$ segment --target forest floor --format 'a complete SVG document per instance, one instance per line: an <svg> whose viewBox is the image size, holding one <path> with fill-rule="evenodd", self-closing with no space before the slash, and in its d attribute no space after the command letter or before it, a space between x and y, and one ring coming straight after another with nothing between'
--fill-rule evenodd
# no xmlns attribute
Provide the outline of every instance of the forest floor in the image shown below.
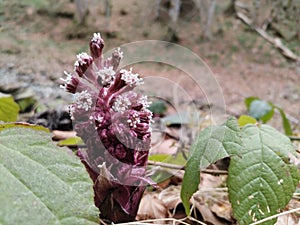
<svg viewBox="0 0 300 225"><path fill-rule="evenodd" d="M105 51L130 42L145 40L164 40L167 35L167 25L161 21L154 20L154 9L152 5L143 1L113 1L110 20L105 17L102 3L91 7L91 12L88 16L85 25L79 25L74 18L75 7L73 3L66 1L58 1L54 4L50 4L46 1L40 1L26 0L21 3L14 1L7 2L1 9L0 16L0 78L3 85L9 86L18 81L20 86L30 86L39 101L54 99L57 104L59 98L65 98L63 92L57 90L64 70L71 71L75 59L75 55L83 51L88 51L88 41L94 32L101 32L104 37L106 44ZM213 28L213 39L209 41L201 39L201 28L197 14L194 12L179 21L176 29L179 40L177 44L189 49L200 57L211 70L221 88L229 114L240 115L246 112L244 101L246 97L255 96L271 102L282 107L296 121L300 119L300 67L288 61L271 45L233 16L219 16L215 18L217 24ZM168 74L168 79L174 79L180 71L158 64L152 65L146 64L138 71L142 74L149 74L162 77ZM183 89L191 89L187 81Z"/></svg>
<svg viewBox="0 0 300 225"><path fill-rule="evenodd" d="M72 99L59 86L64 70L72 72L76 54L88 50L88 42L94 32L101 32L105 41L105 49L109 50L127 43L146 40L166 40L168 30L164 21L154 20L154 9L152 4L147 1L132 0L122 1L113 0L111 15L109 19L104 16L103 0L97 5L93 5L84 25L76 23L75 14L76 10L74 4L66 0L57 0L55 4L51 4L47 1L29 0L11 0L0 4L0 90L8 92L20 89L31 95L46 109L65 107ZM246 97L255 96L273 103L283 108L291 120L295 133L300 133L300 66L284 58L275 48L233 16L219 16L215 18L216 24L213 28L213 38L209 41L201 38L201 26L196 12L179 20L176 30L178 38L177 44L186 48L200 57L216 80L220 87L225 101L227 113L237 116L247 113L244 101ZM187 91L192 100L196 101L203 97L183 72L173 67L155 63L144 63L132 66L143 76L151 76L165 78L179 84L183 90ZM282 130L280 115L275 115L270 124ZM219 98L218 93L213 90L208 93L210 98ZM164 54L159 49L158 54ZM205 98L200 100L204 104ZM168 88L162 91L168 92ZM206 182L217 182L208 180Z"/></svg>

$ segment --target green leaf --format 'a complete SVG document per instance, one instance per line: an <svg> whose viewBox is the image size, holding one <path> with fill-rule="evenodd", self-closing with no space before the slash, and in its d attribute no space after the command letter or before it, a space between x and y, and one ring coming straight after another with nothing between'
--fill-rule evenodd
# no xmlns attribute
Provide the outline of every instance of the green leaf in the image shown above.
<svg viewBox="0 0 300 225"><path fill-rule="evenodd" d="M180 152L174 156L171 156L171 158L169 158L164 162L171 164L180 165L184 166L185 165L187 160L186 159L184 156L185 155L181 152Z"/></svg>
<svg viewBox="0 0 300 225"><path fill-rule="evenodd" d="M257 97L249 97L244 100L246 101L244 101L248 111L249 111L251 103L255 100L259 100L259 98Z"/></svg>
<svg viewBox="0 0 300 225"><path fill-rule="evenodd" d="M83 145L84 143L81 138L76 136L77 137L71 137L64 140L62 140L58 142L58 146L67 146L71 147L74 146Z"/></svg>
<svg viewBox="0 0 300 225"><path fill-rule="evenodd" d="M175 114L169 115L161 119L161 121L167 125L167 126L174 125L188 124L189 122L190 116L186 113L179 113Z"/></svg>
<svg viewBox="0 0 300 225"><path fill-rule="evenodd" d="M243 127L242 134L242 139L244 146L243 152L241 156L233 156L230 161L228 181L227 180L230 200L233 208L233 212L235 217L241 225L246 225L278 213L278 211L284 208L291 198L300 178L299 172L297 168L289 163L289 155L295 152L292 144L288 138L270 126L264 125L257 126L250 124ZM272 220L261 224L268 225L274 224L276 220Z"/></svg>
<svg viewBox="0 0 300 225"><path fill-rule="evenodd" d="M265 123L271 119L273 117L274 113L274 109L273 105L265 101L257 99L256 99L252 101L249 108L249 112L250 116L254 117L255 119L260 120L264 123Z"/></svg>
<svg viewBox="0 0 300 225"><path fill-rule="evenodd" d="M36 102L36 100L32 97L28 98L25 98L17 101L17 105L18 104L20 108L20 112L22 112L22 113L30 111L33 107Z"/></svg>
<svg viewBox="0 0 300 225"><path fill-rule="evenodd" d="M279 111L281 115L282 119L283 127L286 135L293 135L293 134L289 120L288 120L284 111L282 108L276 107Z"/></svg>
<svg viewBox="0 0 300 225"><path fill-rule="evenodd" d="M246 125L249 124L256 124L257 122L258 121L254 118L250 116L245 115L241 115L238 120L239 127L240 125L241 127Z"/></svg>
<svg viewBox="0 0 300 225"><path fill-rule="evenodd" d="M184 157L182 152L179 152L179 153L175 155L163 154L154 154L149 156L149 161L161 162L171 164L177 165L181 165L183 168L186 163L186 159ZM164 170L163 167L161 170L155 171L155 172L152 176L151 174L151 179L157 183L159 183L170 178L170 177L174 175L175 174L167 170L169 169ZM154 166L149 166L150 168ZM175 172L177 171L172 171Z"/></svg>
<svg viewBox="0 0 300 225"><path fill-rule="evenodd" d="M99 212L94 205L93 196L93 189L91 180L80 160L66 149L57 147L52 143L50 134L45 132L26 128L10 128L0 131L0 199L1 205L0 216L2 225L16 224L29 225L53 224L70 225L94 225L99 224L98 217Z"/></svg>
<svg viewBox="0 0 300 225"><path fill-rule="evenodd" d="M0 132L5 129L12 128L29 128L35 130L47 132L49 133L50 132L49 129L42 126L37 125L33 124L26 123L20 122L17 122L13 123L0 123Z"/></svg>
<svg viewBox="0 0 300 225"><path fill-rule="evenodd" d="M191 151L185 170L181 192L181 198L187 215L191 214L190 213L190 208L189 201L191 197L196 191L200 182L200 169L204 168L213 163L225 157L235 154L239 154L241 147L242 143L240 137L240 129L235 118L230 118L224 125L220 126L213 126L209 127L204 130L199 134L194 142L191 147Z"/></svg>
<svg viewBox="0 0 300 225"><path fill-rule="evenodd" d="M156 154L150 155L148 159L151 161L160 162L162 162L176 165L180 165L184 166L186 164L186 160L182 152L179 152L179 153L175 155L163 154Z"/></svg>
<svg viewBox="0 0 300 225"><path fill-rule="evenodd" d="M20 109L17 103L16 103L11 95L8 95L0 93L0 121L9 122L14 122L17 120L19 111Z"/></svg>
<svg viewBox="0 0 300 225"><path fill-rule="evenodd" d="M164 162L171 158L172 156L168 154L152 154L154 155L150 155L148 158L148 160L158 162Z"/></svg>
<svg viewBox="0 0 300 225"><path fill-rule="evenodd" d="M37 101L34 98L34 93L31 91L27 89L28 90L23 90L23 91L14 95L14 98L18 105L19 105L21 113L28 112L33 108Z"/></svg>
<svg viewBox="0 0 300 225"><path fill-rule="evenodd" d="M154 114L162 115L163 114L166 112L167 108L166 102L161 100L157 100L159 101L155 101L150 105L149 110Z"/></svg>

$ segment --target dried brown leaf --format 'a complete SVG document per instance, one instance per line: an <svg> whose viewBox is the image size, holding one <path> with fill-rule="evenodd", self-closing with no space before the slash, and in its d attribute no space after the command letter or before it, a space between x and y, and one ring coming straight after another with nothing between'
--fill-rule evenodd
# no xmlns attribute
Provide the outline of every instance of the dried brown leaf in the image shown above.
<svg viewBox="0 0 300 225"><path fill-rule="evenodd" d="M55 140L64 140L68 138L75 137L76 137L76 132L74 131L67 131L53 130L52 133L52 139Z"/></svg>
<svg viewBox="0 0 300 225"><path fill-rule="evenodd" d="M158 193L156 192L151 193L147 192L145 192L140 203L140 204L136 219L139 220L151 219L162 218L166 218L170 217L170 214L167 208L162 200L158 199Z"/></svg>
<svg viewBox="0 0 300 225"><path fill-rule="evenodd" d="M285 215L278 217L277 221L275 225L296 225L300 223L298 222L300 222L298 217L294 214L288 214L286 215Z"/></svg>
<svg viewBox="0 0 300 225"><path fill-rule="evenodd" d="M181 202L180 194L181 186L169 186L169 187L165 189L159 193L158 198L160 200L164 203L168 210L175 209L176 211L176 208Z"/></svg>
<svg viewBox="0 0 300 225"><path fill-rule="evenodd" d="M226 180L226 176L216 176L208 174L202 173L201 174L201 180L199 185L199 189L202 188L213 188L220 187Z"/></svg>
<svg viewBox="0 0 300 225"><path fill-rule="evenodd" d="M219 217L227 220L232 222L232 210L231 206L229 202L223 202L221 203L216 203L211 206L211 211L217 215Z"/></svg>
<svg viewBox="0 0 300 225"><path fill-rule="evenodd" d="M153 146L151 150L151 154L168 154L173 155L171 154L176 154L179 147L179 142L173 139L165 139L160 142L160 143L155 146Z"/></svg>
<svg viewBox="0 0 300 225"><path fill-rule="evenodd" d="M207 205L200 202L195 202L194 205L199 211L200 212L202 216L204 221L216 225L224 225L224 223L217 217L213 214L211 210Z"/></svg>

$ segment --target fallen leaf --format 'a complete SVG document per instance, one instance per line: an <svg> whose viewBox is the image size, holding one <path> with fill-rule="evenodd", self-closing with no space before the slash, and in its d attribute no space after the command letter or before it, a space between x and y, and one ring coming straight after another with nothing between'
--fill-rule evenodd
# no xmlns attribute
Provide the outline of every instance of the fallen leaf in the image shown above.
<svg viewBox="0 0 300 225"><path fill-rule="evenodd" d="M200 174L201 180L199 185L199 189L204 188L214 188L219 187L226 181L226 177L228 176L216 176L204 173L202 173Z"/></svg>
<svg viewBox="0 0 300 225"><path fill-rule="evenodd" d="M213 214L211 210L206 204L196 201L194 202L194 206L198 209L202 216L204 221L207 222L208 222L214 225L224 225L224 223Z"/></svg>
<svg viewBox="0 0 300 225"><path fill-rule="evenodd" d="M175 186L173 185L161 191L158 195L158 199L162 201L167 208L169 210L174 209L174 213L176 209L176 208L181 202L180 194L181 186Z"/></svg>
<svg viewBox="0 0 300 225"><path fill-rule="evenodd" d="M223 202L216 203L212 205L211 210L214 213L219 217L227 220L228 221L233 222L232 217L232 210L231 206L229 202L227 202L221 201Z"/></svg>
<svg viewBox="0 0 300 225"><path fill-rule="evenodd" d="M179 147L179 142L173 139L165 139L163 140L155 146L152 147L150 154L168 154L173 155L171 154L176 154Z"/></svg>
<svg viewBox="0 0 300 225"><path fill-rule="evenodd" d="M166 218L170 217L170 214L166 206L162 200L158 199L157 194L157 192L145 192L140 203L136 219L139 220L151 219L162 218Z"/></svg>
<svg viewBox="0 0 300 225"><path fill-rule="evenodd" d="M52 133L52 139L55 140L64 140L68 138L76 137L76 132L74 131L67 131L53 130Z"/></svg>
<svg viewBox="0 0 300 225"><path fill-rule="evenodd" d="M278 217L277 222L276 221L275 225L295 225L300 223L298 222L300 222L298 217L293 214L288 214Z"/></svg>
<svg viewBox="0 0 300 225"><path fill-rule="evenodd" d="M164 189L168 187L171 181L171 180L172 179L168 178L162 181L157 184L161 189Z"/></svg>

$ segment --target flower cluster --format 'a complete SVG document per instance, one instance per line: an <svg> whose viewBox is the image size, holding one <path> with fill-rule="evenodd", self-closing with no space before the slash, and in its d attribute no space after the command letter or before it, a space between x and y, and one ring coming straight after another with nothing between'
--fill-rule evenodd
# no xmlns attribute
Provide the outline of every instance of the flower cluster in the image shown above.
<svg viewBox="0 0 300 225"><path fill-rule="evenodd" d="M87 145L87 151L79 150L78 153L90 174L94 182L95 198L96 205L100 208L101 216L111 221L116 222L132 220L136 214L140 199L145 187L145 182L152 182L147 178L145 178L147 158L150 146L152 113L148 109L150 102L148 102L147 97L136 93L133 89L137 86L143 84L143 81L138 74L126 69L118 70L118 67L123 55L119 48L115 50L109 58L104 60L102 54L104 43L100 33L95 33L90 42L90 49L91 55L83 53L77 55L77 60L74 65L74 74L65 72L67 77L63 79L64 83L61 87L74 95L74 101L70 108L70 113L74 123L75 130Z"/></svg>

